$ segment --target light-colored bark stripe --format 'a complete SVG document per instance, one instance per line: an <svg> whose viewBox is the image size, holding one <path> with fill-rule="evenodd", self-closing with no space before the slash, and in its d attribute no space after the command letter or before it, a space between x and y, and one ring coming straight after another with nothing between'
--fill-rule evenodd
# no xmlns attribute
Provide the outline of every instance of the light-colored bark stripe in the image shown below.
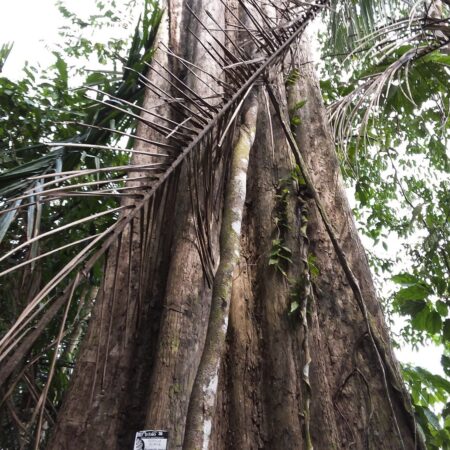
<svg viewBox="0 0 450 450"><path fill-rule="evenodd" d="M227 332L233 273L239 261L240 255L240 247L241 227L246 194L247 171L250 151L255 138L258 104L256 94L254 90L249 96L244 106L238 140L233 150L230 172L230 176L226 191L222 224L220 236L220 261L213 285L212 303L205 345L190 399L184 445L183 450L208 450L216 404L219 370Z"/></svg>

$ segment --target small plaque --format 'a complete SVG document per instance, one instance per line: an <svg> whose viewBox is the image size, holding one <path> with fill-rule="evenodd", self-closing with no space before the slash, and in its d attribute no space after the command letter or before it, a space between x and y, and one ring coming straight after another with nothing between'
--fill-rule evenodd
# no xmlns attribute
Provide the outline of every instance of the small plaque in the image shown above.
<svg viewBox="0 0 450 450"><path fill-rule="evenodd" d="M142 431L137 431L134 444L134 450L167 450L168 432L163 430L146 430Z"/></svg>

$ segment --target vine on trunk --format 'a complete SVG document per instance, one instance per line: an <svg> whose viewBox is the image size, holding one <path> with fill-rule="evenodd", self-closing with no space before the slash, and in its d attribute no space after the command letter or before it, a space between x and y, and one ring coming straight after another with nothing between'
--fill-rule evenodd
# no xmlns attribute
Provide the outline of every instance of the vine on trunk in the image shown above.
<svg viewBox="0 0 450 450"><path fill-rule="evenodd" d="M401 442L403 450L405 448L396 413L392 401L390 390L393 389L399 393L402 400L403 408L408 415L411 422L411 426L414 431L421 449L426 447L421 436L416 433L416 424L409 397L404 387L399 380L399 374L389 362L388 351L385 343L377 331L372 318L369 314L367 307L360 288L359 283L351 268L331 223L325 210L317 190L292 132L284 117L283 113L280 107L280 102L270 84L266 83L269 95L297 164L300 169L306 185L313 199L342 268L352 290L363 317L371 344L375 352L382 376L383 384L397 434Z"/></svg>

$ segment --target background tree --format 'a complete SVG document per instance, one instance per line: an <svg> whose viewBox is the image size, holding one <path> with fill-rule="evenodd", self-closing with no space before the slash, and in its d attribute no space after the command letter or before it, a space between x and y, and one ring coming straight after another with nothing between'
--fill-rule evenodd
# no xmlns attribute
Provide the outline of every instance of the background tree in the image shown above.
<svg viewBox="0 0 450 450"><path fill-rule="evenodd" d="M187 448L349 448L424 448L424 436L430 448L447 445L446 423L434 421L428 402L415 401L423 429L417 426L393 356L369 269L340 180L339 167L306 40L299 40L312 16L328 5L260 4L251 1L186 5L171 1L160 32L161 45L146 76L138 78L148 89L142 106L118 95L97 91L99 104L140 121L130 153L134 165L47 173L39 172L37 179L50 179L23 196L8 198L3 218L19 207L29 210L46 201L49 207L67 206L66 195L119 199L103 211L113 219L94 232L80 234L74 256L58 273L46 272L48 283L39 281L21 313L2 338L3 375L8 398L33 364L32 348L50 323L57 324L53 346L61 350L69 346L64 331L103 263L103 276L71 383L48 448L89 448L103 445L117 449L131 446L135 430L146 427L170 429L171 446ZM412 122L420 105L404 112L413 97L408 79L411 69L447 46L445 20L423 12L416 21L414 7L410 21L395 21L368 36L365 42L385 44L381 69L363 82L352 81L346 97L333 108L341 147L349 149L343 163L357 181L357 193L372 209L367 230L376 222L379 230L390 224L376 206L402 186L397 175L389 190L373 189L373 178L360 176L367 170L379 177L385 166L360 162L356 152L362 134L350 119L358 119L362 105L371 107L377 122L369 123L364 111L360 117L376 163L381 139L372 138L375 129L386 138L397 139L389 121L382 121L378 100L385 97L389 109L393 86L405 97L395 111ZM414 274L396 276L395 281L409 285L396 294L394 306L413 316L412 324L435 336L445 331L446 272L435 272L438 291L416 266ZM368 31L383 11L379 6L336 4L334 8L335 37L342 36L341 24L346 24L345 36ZM37 241L45 254L44 238L71 228L57 218L51 232L22 244L11 238L6 244L15 246L3 259L14 257L34 268ZM30 422L36 448L46 436L40 431L47 418L46 400L58 359L55 351ZM425 382L441 402L446 400L446 380L410 368L406 373L414 392L429 393L417 386ZM66 149L119 152L118 147L78 140L59 146ZM439 235L439 250L447 245L444 214L433 226L425 224ZM388 38L405 30L412 32L407 51ZM340 91L339 80L332 78L325 87L328 98ZM402 68L406 69L406 87L389 81ZM99 218L98 211L74 222L81 225ZM441 266L432 253L420 267ZM27 221L19 215L13 225L25 231ZM355 18L362 11L361 20L345 22L339 16ZM126 177L114 178L107 174L125 171ZM90 129L104 125L89 120Z"/></svg>

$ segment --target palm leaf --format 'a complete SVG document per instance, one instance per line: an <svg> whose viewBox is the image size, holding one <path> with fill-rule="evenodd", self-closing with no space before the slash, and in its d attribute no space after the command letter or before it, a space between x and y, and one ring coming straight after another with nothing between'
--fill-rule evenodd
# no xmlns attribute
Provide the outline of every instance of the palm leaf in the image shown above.
<svg viewBox="0 0 450 450"><path fill-rule="evenodd" d="M183 167L190 173L191 199L199 241L199 247L206 278L210 280L214 271L207 223L214 211L213 198L204 199L205 192L215 192L222 181L213 176L221 161L226 161L234 122L243 100L255 83L281 62L293 43L301 36L307 25L326 4L326 0L321 0L310 6L288 2L272 4L283 18L281 24L275 24L274 17L265 14L256 0L239 0L240 4L247 15L248 26L238 17L235 27L246 32L249 46L236 47L233 52L224 44L225 39L234 41L224 29L222 40L192 11L194 17L209 36L208 40L199 42L223 74L219 77L162 48L174 62L181 63L193 73L217 87L211 99L204 98L190 85L154 60L149 67L151 76L145 76L140 68L128 63L125 73L153 93L168 114L164 116L157 110L146 109L136 102L137 91L123 84L116 92L95 90L97 107L91 124L87 124L88 131L70 141L48 145L53 149L44 157L0 175L0 186L4 201L3 215L21 211L38 204L58 211L58 217L50 228L18 242L8 241L9 247L0 259L0 276L6 287L13 275L38 261L52 260L55 271L46 275L44 286L28 300L19 315L7 329L0 340L0 385L4 385L14 371L23 365L23 361L35 342L53 320L62 306L69 303L77 291L100 265L105 255L115 253L116 260L128 258L130 269L132 239L135 232L140 234L142 244L138 277L142 283L146 277L153 230L161 219L161 206L175 191L179 174ZM106 167L79 167L85 149L95 152L109 152L120 157L123 163L125 154L146 156L144 164L122 164ZM70 212L64 213L67 200L70 209L78 196L106 198L117 197L117 202L104 204L103 209L72 220ZM110 123L119 117L137 123L160 136L160 140L138 138L126 129L116 130ZM121 139L130 135L155 149L142 155L142 151L132 147L120 146ZM51 246L54 239L63 232L65 237L63 245ZM113 134L118 136L118 145L110 146L107 137ZM30 248L39 242L42 254L30 254ZM62 169L55 175L54 168L57 160L62 160ZM64 255L61 264L54 264L59 254ZM78 158L72 166L66 162L70 157ZM61 342L62 324L55 343ZM43 410L45 402L41 399L37 409ZM41 185L38 193L35 188L37 180ZM119 276L116 269L113 284ZM163 89L160 85L169 85L170 89ZM215 25L211 15L209 24Z"/></svg>
<svg viewBox="0 0 450 450"><path fill-rule="evenodd" d="M113 83L106 93L113 98L118 98L132 103L141 101L143 97L144 86L138 82L138 75L146 70L146 63L150 60L153 53L156 34L163 12L155 6L150 14L139 20L132 40L125 67L133 68L124 70L122 78L118 83ZM31 185L29 177L48 173L54 170L56 161L61 160L63 167L67 170L74 168L79 164L82 152L62 143L60 147L54 149L45 144L39 144L17 149L16 152L27 152L48 150L46 154L39 158L0 174L0 196L5 202L10 196L29 189ZM125 129L129 119L127 114L116 110L109 105L93 108L87 119L90 128L79 135L73 137L67 144L79 143L84 144L103 144L109 141L112 135L120 130L123 122ZM115 123L117 130L112 130L105 128L111 122ZM147 9L149 2L145 3Z"/></svg>
<svg viewBox="0 0 450 450"><path fill-rule="evenodd" d="M385 0L345 0L343 1L332 1L329 14L330 32L328 38L328 46L334 49L338 55L346 55L350 53L361 39L368 40L374 30L379 27L380 21L383 23L387 20L394 24L400 15L400 17L410 10L410 6L405 2L395 0L390 2Z"/></svg>
<svg viewBox="0 0 450 450"><path fill-rule="evenodd" d="M13 43L5 43L0 46L0 72L1 74L4 65L11 52L13 47Z"/></svg>
<svg viewBox="0 0 450 450"><path fill-rule="evenodd" d="M417 75L417 71L423 62L432 63L439 60L446 64L450 62L446 59L450 41L450 17L431 17L413 7L409 16L395 21L385 26L379 27L362 39L346 59L350 60L358 52L364 51L360 64L370 60L369 68L362 72L354 82L356 86L348 94L341 98L330 107L330 117L338 144L345 149L354 137L366 139L366 134L370 118L379 116L383 108L392 105L391 99L393 92L396 92L417 108L415 97L416 93L411 88L411 77ZM433 76L439 77L440 69L434 71ZM448 82L444 76L445 89L448 89ZM427 99L432 95L429 91Z"/></svg>

